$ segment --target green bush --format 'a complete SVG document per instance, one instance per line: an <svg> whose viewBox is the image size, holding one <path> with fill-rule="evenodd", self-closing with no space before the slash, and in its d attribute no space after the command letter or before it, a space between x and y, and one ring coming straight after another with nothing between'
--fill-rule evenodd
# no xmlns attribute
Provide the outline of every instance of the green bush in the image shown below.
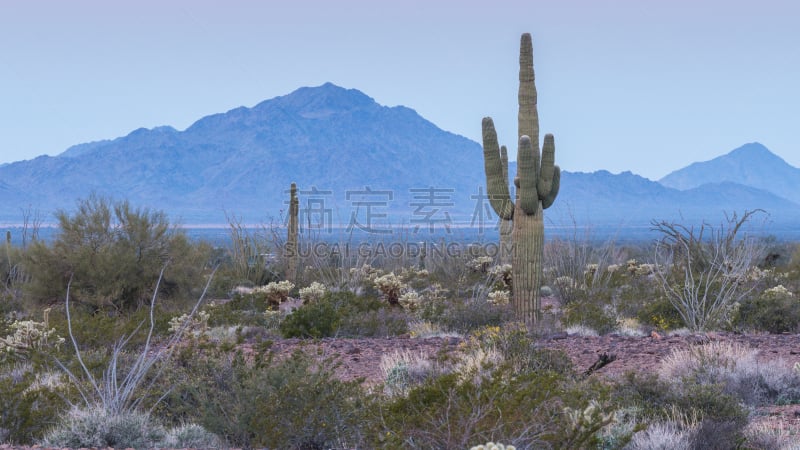
<svg viewBox="0 0 800 450"><path fill-rule="evenodd" d="M564 308L562 322L565 327L579 325L593 329L602 335L614 331L617 327L617 319L610 311L595 302L586 300L587 301L574 301Z"/></svg>
<svg viewBox="0 0 800 450"><path fill-rule="evenodd" d="M269 307L265 296L261 295L245 294L236 294L231 301L217 305L207 309L209 316L209 326L213 327L218 326L234 325L251 326L265 326L266 324L264 313Z"/></svg>
<svg viewBox="0 0 800 450"><path fill-rule="evenodd" d="M0 365L0 442L9 442L21 444L28 444L42 437L45 432L56 423L67 408L64 398L69 398L66 388L55 386L42 385L31 364L7 364Z"/></svg>
<svg viewBox="0 0 800 450"><path fill-rule="evenodd" d="M22 266L31 278L25 289L28 298L36 304L46 304L64 300L67 284L71 281L70 294L74 303L87 305L97 310L132 310L148 304L162 269L166 266L159 294L164 298L186 300L196 293L191 291L205 284L202 278L210 249L206 245L192 245L184 234L172 227L163 212L134 208L126 201L115 202L95 196L79 202L73 215L63 210L58 212L59 231L51 245L36 240L27 250Z"/></svg>
<svg viewBox="0 0 800 450"><path fill-rule="evenodd" d="M743 424L747 421L748 411L735 396L725 393L721 384L701 384L688 379L678 384L662 380L654 374L644 375L629 372L616 384L614 396L619 405L636 407L641 413L643 422L670 420L677 414L691 417L695 414L699 415L699 419L721 422L735 422Z"/></svg>
<svg viewBox="0 0 800 450"><path fill-rule="evenodd" d="M576 384L551 371L520 373L510 376L514 371L508 366L501 366L487 375L479 378L452 373L429 379L409 390L407 395L391 397L381 405L379 426L376 432L385 448L468 448L475 443L500 440L520 448L588 448L597 443L597 418L594 413L588 412L591 398L605 402L605 395L592 384ZM570 418L572 411L580 411L578 427Z"/></svg>
<svg viewBox="0 0 800 450"><path fill-rule="evenodd" d="M773 288L766 291L757 297L748 299L741 302L734 319L734 326L747 330L766 331L772 333L795 332L800 326L800 301L792 294L784 289Z"/></svg>
<svg viewBox="0 0 800 450"><path fill-rule="evenodd" d="M280 331L283 336L289 338L293 337L306 338L320 338L333 336L337 329L341 316L330 301L320 301L303 305L295 310L282 321L279 326Z"/></svg>
<svg viewBox="0 0 800 450"><path fill-rule="evenodd" d="M657 328L663 331L677 329L684 326L684 322L676 308L672 305L668 299L661 297L646 304L640 309L637 317L642 324L646 324Z"/></svg>
<svg viewBox="0 0 800 450"><path fill-rule="evenodd" d="M200 401L195 413L198 421L208 430L226 438L234 447L315 449L332 448L372 448L361 441L360 431L369 420L367 397L357 381L349 382L338 381L333 372L334 367L330 361L316 362L302 353L296 353L286 358L275 358L269 355L258 355L253 363L247 362L244 357L211 359L199 363L193 368L197 397Z"/></svg>

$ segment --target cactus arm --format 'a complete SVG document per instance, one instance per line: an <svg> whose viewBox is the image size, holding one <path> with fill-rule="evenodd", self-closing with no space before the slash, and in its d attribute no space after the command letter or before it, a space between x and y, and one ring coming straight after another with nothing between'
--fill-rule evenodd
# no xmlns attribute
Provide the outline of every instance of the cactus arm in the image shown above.
<svg viewBox="0 0 800 450"><path fill-rule="evenodd" d="M501 166L503 173L503 178L506 185L510 184L509 183L508 174L508 159L507 150L506 146L501 146L500 149Z"/></svg>
<svg viewBox="0 0 800 450"><path fill-rule="evenodd" d="M538 169L536 165L538 158L538 151L534 150L531 140L528 136L522 136L519 141L517 177L518 181L518 198L519 206L525 214L534 215L538 211L539 203L539 197L537 189L537 181Z"/></svg>
<svg viewBox="0 0 800 450"><path fill-rule="evenodd" d="M558 194L560 186L560 167L555 164L554 171L552 181L552 186L550 191L542 200L542 208L545 209L549 208L554 202Z"/></svg>
<svg viewBox="0 0 800 450"><path fill-rule="evenodd" d="M495 129L491 118L487 117L483 119L482 128L485 169L486 176L487 190L489 201L496 214L501 218L505 220L512 220L514 207L511 200L507 180L503 175L507 170L503 171L501 153Z"/></svg>
<svg viewBox="0 0 800 450"><path fill-rule="evenodd" d="M554 152L555 154L554 138L552 134L546 134L544 140L542 152L540 174L537 187L540 199L543 199L548 196L551 190L554 173L555 157Z"/></svg>

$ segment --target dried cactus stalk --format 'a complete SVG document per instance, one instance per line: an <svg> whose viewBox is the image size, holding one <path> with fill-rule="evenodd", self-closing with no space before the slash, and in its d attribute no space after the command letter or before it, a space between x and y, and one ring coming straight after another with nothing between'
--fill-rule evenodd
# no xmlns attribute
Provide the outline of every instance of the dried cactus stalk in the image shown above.
<svg viewBox="0 0 800 450"><path fill-rule="evenodd" d="M296 279L298 264L298 225L299 203L297 196L297 186L292 182L290 190L290 197L287 239L285 247L285 253L287 264L286 274L285 276L286 280L294 283Z"/></svg>

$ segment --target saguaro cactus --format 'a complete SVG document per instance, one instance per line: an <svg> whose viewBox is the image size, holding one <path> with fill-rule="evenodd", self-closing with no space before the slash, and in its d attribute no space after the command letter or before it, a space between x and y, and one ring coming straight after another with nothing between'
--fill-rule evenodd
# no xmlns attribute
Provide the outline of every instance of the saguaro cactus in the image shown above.
<svg viewBox="0 0 800 450"><path fill-rule="evenodd" d="M511 200L509 191L506 162L507 158L501 151L492 119L488 117L483 119L482 128L485 168L489 200L494 210L502 220L513 220L512 241L512 261L513 305L518 318L531 325L538 320L540 307L540 291L542 276L544 237L543 210L552 205L558 193L560 181L560 168L554 164L555 145L552 133L545 135L542 152L540 158L537 96L534 79L532 42L530 34L526 33L521 36L520 55L519 86L518 141L517 174L514 180L516 188L516 201Z"/></svg>
<svg viewBox="0 0 800 450"><path fill-rule="evenodd" d="M296 279L298 264L298 227L299 201L297 197L297 188L296 183L292 183L290 190L290 198L288 224L287 239L285 246L285 253L287 266L285 279L293 283L297 280Z"/></svg>

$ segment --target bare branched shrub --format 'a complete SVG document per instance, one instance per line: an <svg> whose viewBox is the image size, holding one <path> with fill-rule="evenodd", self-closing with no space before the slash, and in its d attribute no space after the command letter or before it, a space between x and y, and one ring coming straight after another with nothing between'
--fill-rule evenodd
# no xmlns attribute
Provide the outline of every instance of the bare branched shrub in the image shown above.
<svg viewBox="0 0 800 450"><path fill-rule="evenodd" d="M655 273L668 299L680 314L687 327L693 330L702 330L718 325L728 319L732 306L751 292L756 285L748 281L748 273L762 257L763 246L759 240L746 235L742 228L757 211L747 211L740 217L734 214L718 227L704 223L698 228L664 221L652 223L654 230L662 234L655 247Z"/></svg>

